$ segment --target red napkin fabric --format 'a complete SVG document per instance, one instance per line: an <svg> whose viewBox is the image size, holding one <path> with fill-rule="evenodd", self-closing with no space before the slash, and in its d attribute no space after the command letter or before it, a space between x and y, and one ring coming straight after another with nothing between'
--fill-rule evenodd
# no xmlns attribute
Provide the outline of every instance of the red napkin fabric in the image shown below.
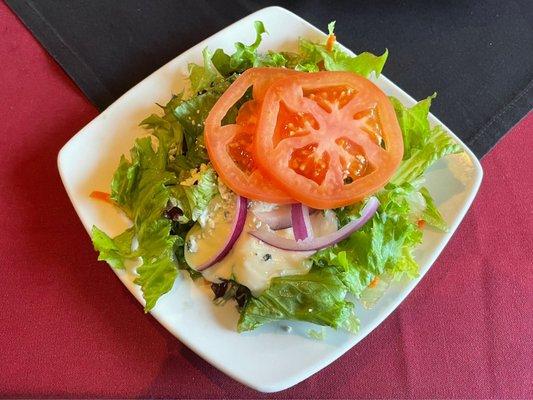
<svg viewBox="0 0 533 400"><path fill-rule="evenodd" d="M532 208L533 188L533 112L523 119L482 162L486 174L479 195L456 234L425 278L399 308L381 326L339 360L294 388L274 395L260 394L235 382L192 353L144 311L105 264L97 262L95 252L64 191L56 167L56 154L64 143L98 113L4 4L0 4L0 220L0 397L103 397L262 398L533 398L533 234Z"/></svg>

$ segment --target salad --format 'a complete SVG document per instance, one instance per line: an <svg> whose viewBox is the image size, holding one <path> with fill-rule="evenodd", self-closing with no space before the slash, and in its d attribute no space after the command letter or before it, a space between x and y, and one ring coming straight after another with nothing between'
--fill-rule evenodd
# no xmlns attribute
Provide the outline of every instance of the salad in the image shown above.
<svg viewBox="0 0 533 400"><path fill-rule="evenodd" d="M317 43L301 38L298 52L257 51L266 30L261 22L255 22L256 38L252 44L235 43L234 54L204 49L202 65L189 64L190 90L174 95L158 114L150 115L140 123L149 135L137 139L128 157L122 156L112 179L110 193L93 192L91 196L116 206L132 220L132 226L113 239L94 225L91 237L99 258L118 270L129 268L135 260L135 283L141 287L146 313L155 307L159 298L169 292L181 272L210 282L216 304L234 301L241 315L236 328L240 333L277 320L297 320L354 332L360 326L354 311L355 300L371 306L392 280L418 277L419 267L411 253L421 241L425 224L444 231L448 228L424 183L424 172L439 158L462 150L440 126L431 127L427 119L433 95L409 108L393 97L386 96L368 77L380 75L389 52L378 56L365 52L353 57L340 50L331 22L326 42Z"/></svg>

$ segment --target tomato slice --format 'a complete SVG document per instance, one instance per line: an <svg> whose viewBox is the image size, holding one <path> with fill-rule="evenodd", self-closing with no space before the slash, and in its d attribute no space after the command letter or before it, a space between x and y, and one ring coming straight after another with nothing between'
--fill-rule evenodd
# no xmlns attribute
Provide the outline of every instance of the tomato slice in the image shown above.
<svg viewBox="0 0 533 400"><path fill-rule="evenodd" d="M295 199L314 208L335 208L359 201L383 187L390 179L401 161L403 154L403 138L393 107L386 95L369 80L351 72L322 72L301 74L278 80L272 84L265 95L257 129L255 147L256 158L263 169L274 181Z"/></svg>
<svg viewBox="0 0 533 400"><path fill-rule="evenodd" d="M288 76L301 73L291 70L280 68L252 68L245 71L224 93L211 110L205 122L205 141L210 160L223 182L235 192L240 195L251 199L280 204L296 202L295 200L269 178L265 174L258 166L254 151L254 143L257 124L264 95L272 81ZM239 110L235 124L222 125L222 121L228 112L245 94L252 86L252 99L243 104Z"/></svg>

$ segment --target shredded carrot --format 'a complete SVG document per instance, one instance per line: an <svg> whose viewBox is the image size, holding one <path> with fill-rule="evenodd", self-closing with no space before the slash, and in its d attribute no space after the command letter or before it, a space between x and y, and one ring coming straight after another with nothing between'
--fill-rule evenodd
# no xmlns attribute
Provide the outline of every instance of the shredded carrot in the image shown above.
<svg viewBox="0 0 533 400"><path fill-rule="evenodd" d="M110 194L105 192L98 191L94 191L90 193L89 197L106 202L110 204L114 204L113 203L110 197Z"/></svg>
<svg viewBox="0 0 533 400"><path fill-rule="evenodd" d="M336 41L336 37L334 34L330 34L327 39L326 45L325 46L327 51L332 51L334 47L334 45Z"/></svg>
<svg viewBox="0 0 533 400"><path fill-rule="evenodd" d="M379 282L380 278L376 276L371 282L370 281L369 287L372 288L376 287Z"/></svg>
<svg viewBox="0 0 533 400"><path fill-rule="evenodd" d="M417 225L419 229L423 229L425 227L426 223L426 221L422 219L420 219L419 221L418 219Z"/></svg>

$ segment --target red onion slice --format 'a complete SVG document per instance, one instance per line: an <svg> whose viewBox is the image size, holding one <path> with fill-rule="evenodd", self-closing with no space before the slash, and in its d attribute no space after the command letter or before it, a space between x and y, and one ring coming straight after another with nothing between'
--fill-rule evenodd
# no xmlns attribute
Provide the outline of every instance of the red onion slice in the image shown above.
<svg viewBox="0 0 533 400"><path fill-rule="evenodd" d="M202 271L212 266L222 260L229 252L242 232L246 222L248 199L237 195L236 204L236 211L232 227L231 226L230 235L226 239L219 252L214 255L211 259L196 267L196 271Z"/></svg>
<svg viewBox="0 0 533 400"><path fill-rule="evenodd" d="M347 238L354 232L363 226L373 217L379 206L379 202L377 198L371 196L361 211L361 217L350 222L337 231L333 233L313 239L301 240L293 240L282 237L272 232L264 229L251 231L249 233L256 238L274 247L285 250L296 251L309 251L322 249L333 245Z"/></svg>
<svg viewBox="0 0 533 400"><path fill-rule="evenodd" d="M309 209L306 205L299 203L291 205L291 218L294 236L295 241L309 239L313 238L313 229L310 221L309 214Z"/></svg>

